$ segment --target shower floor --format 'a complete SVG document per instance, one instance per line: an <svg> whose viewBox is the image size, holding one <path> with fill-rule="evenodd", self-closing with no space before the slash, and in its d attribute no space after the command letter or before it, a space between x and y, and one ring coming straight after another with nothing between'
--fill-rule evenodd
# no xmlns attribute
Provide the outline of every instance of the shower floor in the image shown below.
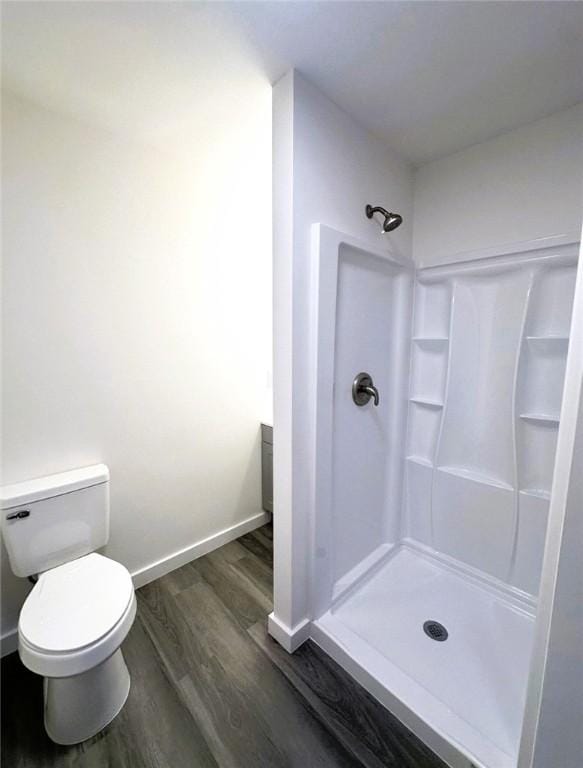
<svg viewBox="0 0 583 768"><path fill-rule="evenodd" d="M372 692L400 716L399 707L390 706L396 701L415 714L477 765L492 768L515 768L524 705L534 622L531 606L454 567L415 548L404 545L395 549L385 563L315 624L314 638L333 656L335 643L341 650L342 662L355 665L350 671L358 678L358 669L365 672L363 683L375 680ZM429 620L441 622L449 633L447 640L439 642L424 634L423 623Z"/></svg>

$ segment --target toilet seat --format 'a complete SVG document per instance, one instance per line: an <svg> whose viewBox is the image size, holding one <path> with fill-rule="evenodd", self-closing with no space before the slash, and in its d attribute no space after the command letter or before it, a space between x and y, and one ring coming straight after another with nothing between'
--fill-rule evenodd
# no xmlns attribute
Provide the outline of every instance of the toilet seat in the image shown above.
<svg viewBox="0 0 583 768"><path fill-rule="evenodd" d="M46 677L66 677L84 672L101 663L119 648L131 626L136 613L136 601L130 574L123 565L96 553L92 553L43 573L24 603L19 620L19 653L24 664L33 671Z"/></svg>

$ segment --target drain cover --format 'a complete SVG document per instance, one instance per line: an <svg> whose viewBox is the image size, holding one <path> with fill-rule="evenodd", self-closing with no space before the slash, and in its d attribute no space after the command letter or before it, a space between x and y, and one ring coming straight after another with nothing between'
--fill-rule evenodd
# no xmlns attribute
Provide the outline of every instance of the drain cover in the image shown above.
<svg viewBox="0 0 583 768"><path fill-rule="evenodd" d="M448 636L448 632L446 628L440 623L433 620L429 620L423 623L423 629L427 636L436 641L441 642L447 640Z"/></svg>

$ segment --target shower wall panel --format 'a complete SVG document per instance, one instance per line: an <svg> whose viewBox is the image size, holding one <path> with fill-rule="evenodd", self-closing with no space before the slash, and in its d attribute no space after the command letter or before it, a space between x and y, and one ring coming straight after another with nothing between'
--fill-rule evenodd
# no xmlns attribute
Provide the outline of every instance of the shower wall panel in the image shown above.
<svg viewBox="0 0 583 768"><path fill-rule="evenodd" d="M317 512L313 519L312 612L318 617L377 565L399 540L402 526L404 445L406 428L414 266L383 245L381 249L318 223L312 229L315 338L312 342L316 397L314 403L315 435L314 506ZM352 394L353 380L360 372L368 372L380 394L377 408L372 400L362 406L355 404Z"/></svg>
<svg viewBox="0 0 583 768"><path fill-rule="evenodd" d="M393 394L394 383L391 376L391 349L394 333L394 270L381 260L343 244L340 250L338 269L333 409L333 459L334 573L336 582L373 553L387 538L387 508L386 487L389 432L390 426L387 405ZM353 379L360 372L369 372L380 395L379 407L372 406L358 407L353 403L351 391Z"/></svg>
<svg viewBox="0 0 583 768"><path fill-rule="evenodd" d="M531 595L537 594L544 544L574 287L577 251L572 245L563 247L417 271L407 450L405 535L459 562Z"/></svg>

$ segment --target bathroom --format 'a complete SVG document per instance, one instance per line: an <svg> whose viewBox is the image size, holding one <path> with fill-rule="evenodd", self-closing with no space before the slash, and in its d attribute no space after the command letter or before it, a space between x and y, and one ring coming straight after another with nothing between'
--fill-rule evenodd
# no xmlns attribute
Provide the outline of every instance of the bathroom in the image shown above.
<svg viewBox="0 0 583 768"><path fill-rule="evenodd" d="M583 279L578 267L583 206L583 4L563 2L2 3L2 446L2 763L8 766L394 766L432 768L582 768L583 668L582 500L583 438Z"/></svg>

